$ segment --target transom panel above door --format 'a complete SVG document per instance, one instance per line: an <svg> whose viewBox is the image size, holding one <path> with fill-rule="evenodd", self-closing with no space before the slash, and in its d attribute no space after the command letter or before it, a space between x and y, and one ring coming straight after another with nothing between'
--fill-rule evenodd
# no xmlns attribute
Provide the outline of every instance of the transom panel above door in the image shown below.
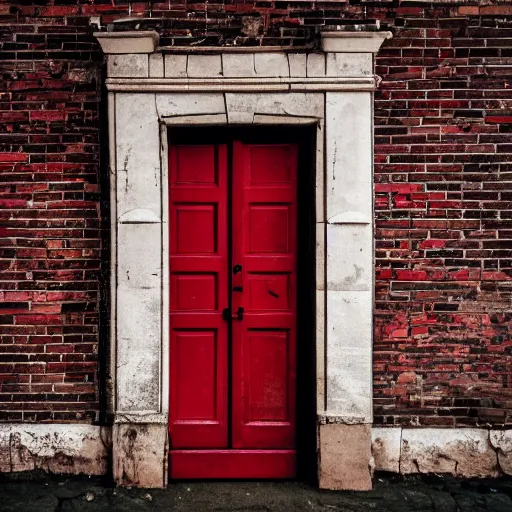
<svg viewBox="0 0 512 512"><path fill-rule="evenodd" d="M170 318L170 478L288 478L296 475L296 321L297 235L297 144L256 144L227 139L222 143L179 144L170 146Z"/></svg>

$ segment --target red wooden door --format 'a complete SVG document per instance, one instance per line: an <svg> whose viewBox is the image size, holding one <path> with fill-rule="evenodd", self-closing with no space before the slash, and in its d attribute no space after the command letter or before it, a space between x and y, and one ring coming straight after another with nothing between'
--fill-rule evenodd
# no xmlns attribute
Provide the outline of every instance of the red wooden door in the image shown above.
<svg viewBox="0 0 512 512"><path fill-rule="evenodd" d="M170 149L171 344L170 357L170 472L172 478L268 478L291 477L295 474L296 263L297 146L290 144L257 145L234 142L232 146L232 169L228 169L226 145L174 146Z"/></svg>
<svg viewBox="0 0 512 512"><path fill-rule="evenodd" d="M233 275L234 284L242 287L243 293L233 293L233 309L244 308L243 321L233 321L233 447L238 448L269 448L292 449L295 443L295 410L296 238L296 193L297 147L289 145L245 145L235 142L234 147L233 198L233 263L241 265L242 270Z"/></svg>
<svg viewBox="0 0 512 512"><path fill-rule="evenodd" d="M184 146L171 146L169 154L170 176L170 365L170 435L173 448L215 448L228 446L228 325L222 317L222 310L228 303L227 200L227 150L225 145Z"/></svg>

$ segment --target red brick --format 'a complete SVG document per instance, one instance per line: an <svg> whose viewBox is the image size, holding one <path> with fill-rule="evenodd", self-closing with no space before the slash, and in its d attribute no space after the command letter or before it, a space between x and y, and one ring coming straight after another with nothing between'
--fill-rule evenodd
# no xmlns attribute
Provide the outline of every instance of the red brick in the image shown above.
<svg viewBox="0 0 512 512"><path fill-rule="evenodd" d="M0 162L24 162L28 160L28 155L24 153L14 152L10 153L0 153Z"/></svg>
<svg viewBox="0 0 512 512"><path fill-rule="evenodd" d="M4 212L0 243L3 261L1 301L28 303L28 311L11 307L3 317L15 323L2 325L2 348L17 348L15 363L0 363L0 375L9 375L13 386L22 386L60 384L55 393L74 395L74 403L57 403L57 397L43 404L21 401L0 403L0 418L36 421L95 421L98 414L98 318L100 289L109 277L100 273L103 244L109 233L101 231L99 145L100 94L98 82L102 58L84 17L102 15L102 25L127 15L165 17L169 23L185 24L187 28L162 31L161 44L171 44L170 35L187 34L197 42L206 35L204 20L193 17L206 9L216 26L207 36L221 45L240 35L241 16L251 13L268 18L257 43L300 46L314 40L313 33L337 15L346 23L377 19L396 33L375 58L382 80L374 98L377 145L375 149L376 231L375 417L396 425L475 425L475 418L439 416L439 403L470 395L479 418L499 427L512 410L512 402L501 399L509 390L509 341L511 259L507 245L512 240L510 202L505 187L512 159L509 137L512 112L502 107L510 98L507 69L512 51L510 21L512 7L498 2L478 6L460 2L409 5L403 2L349 4L343 0L329 5L330 16L306 3L300 6L265 3L185 4L178 14L175 4L138 2L48 2L0 4L0 13L10 17L0 21L8 33L37 34L53 40L51 45L39 42L25 61L26 46L12 38L17 50L0 49L7 93L2 90L0 113L0 215ZM89 313L59 313L79 301ZM81 183L88 196L77 199L69 184ZM71 50L63 35L79 39L80 50ZM83 394L96 394L96 401L83 405ZM30 365L22 357L50 357ZM485 405L490 396L500 398L492 409ZM412 413L420 395L422 400L421 413ZM494 17L503 17L499 27L488 23ZM21 14L8 16L12 4ZM501 62L488 67L488 58ZM63 188L49 187L58 182Z"/></svg>

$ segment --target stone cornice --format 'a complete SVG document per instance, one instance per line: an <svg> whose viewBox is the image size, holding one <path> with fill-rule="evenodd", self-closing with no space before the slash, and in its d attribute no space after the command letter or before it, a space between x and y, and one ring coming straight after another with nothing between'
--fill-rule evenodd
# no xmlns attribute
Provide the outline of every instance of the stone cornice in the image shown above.
<svg viewBox="0 0 512 512"><path fill-rule="evenodd" d="M321 33L322 45L322 50L327 53L376 53L380 48L384 40L392 38L392 32L358 32L336 31L329 31Z"/></svg>
<svg viewBox="0 0 512 512"><path fill-rule="evenodd" d="M270 48L260 47L255 48L251 47L174 47L158 48L159 34L155 31L122 31L120 32L97 32L93 34L97 39L102 49L105 54L147 54L162 51L182 53L239 53L270 52L277 51L295 53L305 51L309 48L269 47ZM326 31L321 34L321 49L325 52L340 53L377 53L384 40L392 37L391 32L373 32L367 31L355 32L341 31Z"/></svg>

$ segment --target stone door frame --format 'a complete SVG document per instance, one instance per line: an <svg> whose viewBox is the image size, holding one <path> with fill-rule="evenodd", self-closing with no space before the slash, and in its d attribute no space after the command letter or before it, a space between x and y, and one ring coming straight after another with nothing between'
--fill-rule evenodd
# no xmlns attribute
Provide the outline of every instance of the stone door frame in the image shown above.
<svg viewBox="0 0 512 512"><path fill-rule="evenodd" d="M158 48L156 31L95 33L107 58L107 85L109 100L112 265L111 270L111 351L114 479L121 484L161 487L167 484L167 442L169 386L169 262L167 162L168 126L315 125L316 129L316 379L319 483L322 488L366 489L371 487L372 357L372 334L374 258L373 227L373 92L376 82L373 72L373 57L389 32L323 32L321 52L296 53L280 48Z"/></svg>

